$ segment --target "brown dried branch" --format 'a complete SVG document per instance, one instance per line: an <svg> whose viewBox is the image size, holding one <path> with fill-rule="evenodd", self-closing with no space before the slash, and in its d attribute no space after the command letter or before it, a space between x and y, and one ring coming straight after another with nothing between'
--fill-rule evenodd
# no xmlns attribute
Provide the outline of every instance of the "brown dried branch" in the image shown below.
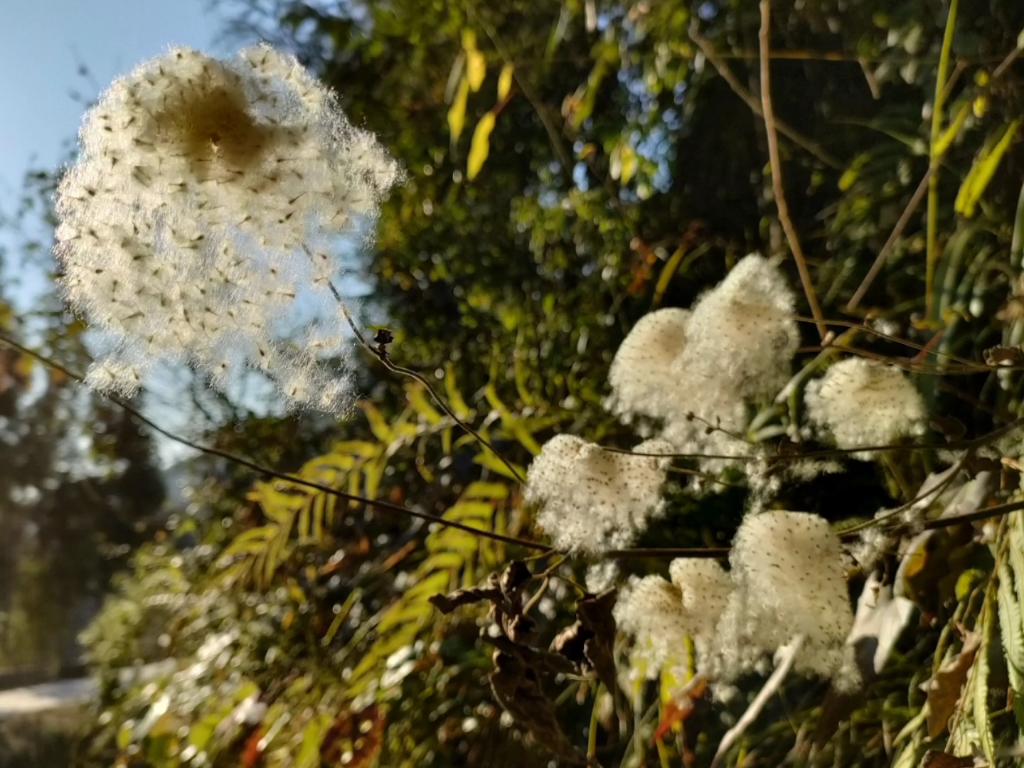
<svg viewBox="0 0 1024 768"><path fill-rule="evenodd" d="M780 221L797 265L805 295L818 327L820 337L824 340L827 334L823 316L797 233L790 217L784 191L781 163L778 147L777 128L771 99L770 82L770 0L761 0L761 27L759 36L761 56L760 84L763 115L768 145L771 170L773 191Z"/></svg>

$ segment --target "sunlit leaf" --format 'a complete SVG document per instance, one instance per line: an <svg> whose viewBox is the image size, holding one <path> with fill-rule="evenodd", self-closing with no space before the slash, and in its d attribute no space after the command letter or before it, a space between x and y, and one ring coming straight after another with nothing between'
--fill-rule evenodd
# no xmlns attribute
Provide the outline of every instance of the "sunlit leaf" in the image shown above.
<svg viewBox="0 0 1024 768"><path fill-rule="evenodd" d="M960 108L952 123L940 134L935 144L934 150L936 157L940 157L944 155L949 147L959 134L967 118L971 114L972 108L971 103L964 103Z"/></svg>
<svg viewBox="0 0 1024 768"><path fill-rule="evenodd" d="M972 633L965 640L962 650L940 668L927 685L928 717L928 735L930 739L937 738L946 729L948 720L954 711L960 698L965 681L981 644L981 636Z"/></svg>
<svg viewBox="0 0 1024 768"><path fill-rule="evenodd" d="M495 124L495 116L493 112L488 112L481 118L474 131L467 163L467 179L472 180L477 176L489 154L489 138Z"/></svg>
<svg viewBox="0 0 1024 768"><path fill-rule="evenodd" d="M466 78L470 88L473 92L477 92L480 88L486 76L486 59L484 54L478 50L467 51Z"/></svg>
<svg viewBox="0 0 1024 768"><path fill-rule="evenodd" d="M504 100L510 92L513 81L514 67L511 63L506 63L502 68L499 75L497 89L497 97L499 102Z"/></svg>
<svg viewBox="0 0 1024 768"><path fill-rule="evenodd" d="M1020 121L1016 120L1008 125L1000 139L991 146L987 144L979 154L962 185L955 201L955 211L969 217L973 216L976 207L1016 134Z"/></svg>
<svg viewBox="0 0 1024 768"><path fill-rule="evenodd" d="M460 79L456 95L448 111L447 118L450 133L453 144L459 139L464 127L468 96L470 88L468 80L464 77Z"/></svg>

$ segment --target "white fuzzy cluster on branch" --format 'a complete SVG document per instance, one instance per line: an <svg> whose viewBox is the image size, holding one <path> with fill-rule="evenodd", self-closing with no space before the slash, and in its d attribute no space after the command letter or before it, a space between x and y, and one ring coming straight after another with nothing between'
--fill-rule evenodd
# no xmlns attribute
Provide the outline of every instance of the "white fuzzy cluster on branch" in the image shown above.
<svg viewBox="0 0 1024 768"><path fill-rule="evenodd" d="M824 519L808 513L776 511L747 516L735 537L730 554L731 570L727 573L716 561L677 559L670 566L671 582L654 574L627 584L614 612L620 629L634 637L633 663L635 672L654 679L664 668L683 667L686 638L693 639L698 669L716 684L720 695L728 695L730 682L747 673L766 671L771 656L798 636L804 639L793 666L796 671L834 679L840 687L849 687L857 680L851 649L845 644L854 620L842 567L841 544Z"/></svg>
<svg viewBox="0 0 1024 768"><path fill-rule="evenodd" d="M369 133L354 128L343 115L333 94L290 57L261 44L224 61L181 47L143 64L108 87L83 120L80 159L65 175L56 194L56 251L63 269L62 286L71 305L106 336L106 352L91 368L87 381L98 389L132 396L149 368L159 360L189 363L221 387L239 372L252 368L268 375L292 403L342 411L352 399L347 375L325 361L345 358L343 319L333 302L329 282L338 273L338 237L353 235L358 218L375 214L379 200L399 177L398 168Z"/></svg>

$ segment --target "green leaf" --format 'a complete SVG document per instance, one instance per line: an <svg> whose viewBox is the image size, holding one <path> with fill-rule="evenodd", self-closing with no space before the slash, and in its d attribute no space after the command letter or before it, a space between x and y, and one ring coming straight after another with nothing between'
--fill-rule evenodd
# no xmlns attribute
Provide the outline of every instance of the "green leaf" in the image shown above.
<svg viewBox="0 0 1024 768"><path fill-rule="evenodd" d="M638 157L634 148L628 144L620 143L613 151L611 156L610 173L613 179L619 180L622 185L628 184L635 174L638 168Z"/></svg>
<svg viewBox="0 0 1024 768"><path fill-rule="evenodd" d="M485 395L489 403L500 414L502 427L510 433L529 451L534 455L539 455L541 447L533 437L523 420L514 415L501 399L492 379L488 384L485 390Z"/></svg>
<svg viewBox="0 0 1024 768"><path fill-rule="evenodd" d="M269 541L276 535L279 529L277 525L267 525L250 529L236 536L229 546L225 549L220 558L221 562L229 561L233 556L245 554L255 554L266 550Z"/></svg>
<svg viewBox="0 0 1024 768"><path fill-rule="evenodd" d="M332 446L333 453L310 462L311 465L318 464L326 459L329 460L336 454L341 454L338 458L342 458L347 459L351 462L351 456L366 458L377 455L380 451L379 444L374 442L361 440L349 440L335 443ZM344 468L351 468L351 463Z"/></svg>
<svg viewBox="0 0 1024 768"><path fill-rule="evenodd" d="M998 585L997 596L1001 637L1008 664L1020 671L1024 671L1024 633L1022 633L1022 622L1021 609L1013 590L1013 578L1008 566L1001 564L998 570Z"/></svg>
<svg viewBox="0 0 1024 768"><path fill-rule="evenodd" d="M575 130L579 130L582 125L592 114L596 101L597 95L603 81L611 69L611 60L617 57L617 52L602 49L602 53L598 56L585 84L580 86L573 95L567 98L563 111L568 115L569 122Z"/></svg>
<svg viewBox="0 0 1024 768"><path fill-rule="evenodd" d="M495 116L494 112L488 112L481 118L474 131L467 163L467 180L472 180L477 176L489 154L489 138L495 124Z"/></svg>

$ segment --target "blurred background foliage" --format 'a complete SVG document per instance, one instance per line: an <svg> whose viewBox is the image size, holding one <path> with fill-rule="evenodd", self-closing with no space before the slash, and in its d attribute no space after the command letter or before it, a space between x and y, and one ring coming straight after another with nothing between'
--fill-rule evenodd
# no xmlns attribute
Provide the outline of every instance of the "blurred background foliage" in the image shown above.
<svg viewBox="0 0 1024 768"><path fill-rule="evenodd" d="M672 0L478 3L246 0L223 4L239 40L265 39L291 52L337 90L352 121L375 132L401 161L409 178L384 205L373 249L363 258L364 320L393 330L392 359L424 374L457 414L520 468L558 431L625 448L637 438L602 409L610 358L636 320L655 306L687 306L746 253L786 251L772 192L763 122L758 114L758 3ZM426 598L475 583L529 551L345 501L313 487L263 480L226 460L200 456L166 470L153 458L151 437L123 412L17 353L0 354L0 534L0 666L56 668L77 663L76 635L106 591L106 604L82 637L88 660L102 681L102 700L74 752L80 766L497 766L571 764L543 735L502 713L488 682L493 647L479 639L483 609L441 615ZM946 56L942 52L951 4L938 0L780 0L774 3L772 81L789 205L827 318L876 323L889 334L980 362L985 349L1024 342L1021 220L1024 149L1017 132L1023 105L1024 6L1014 0L959 3ZM422 386L397 378L364 354L359 374L365 407L351 422L261 414L195 387L191 392L205 442L307 480L511 535L532 533L513 473L434 406ZM941 591L922 589L923 619L869 695L841 710L843 723L813 764L914 766L931 742L922 733L923 682L941 662L951 619L983 618L994 559L967 535L948 535L922 573L956 577ZM634 724L620 726L589 682L562 674L543 683L562 731L582 750L599 725L595 755L602 765L706 765L727 725L710 703L651 742L664 713L657 691L640 691ZM915 377L935 414L935 434L974 437L1021 415L1020 376L990 373ZM851 465L849 471L787 492L792 508L814 510L834 521L870 516L926 476L927 459ZM824 685L794 682L753 729L733 764L781 765L799 740L830 716ZM728 542L744 510L742 489L695 500L676 498L670 516L647 531L641 546L721 546ZM0 327L78 370L88 359L79 331L52 297L25 313L5 297ZM997 740L1013 743L1019 726L1005 700L1013 667L994 655L986 690ZM555 580L536 606L544 642L573 621L575 592ZM906 348L859 336L877 354L911 358ZM879 275L852 301L896 227ZM26 190L27 201L48 199L45 173ZM629 562L634 572L664 570L663 560ZM24 253L46 260L38 242ZM804 345L818 343L809 324Z"/></svg>

